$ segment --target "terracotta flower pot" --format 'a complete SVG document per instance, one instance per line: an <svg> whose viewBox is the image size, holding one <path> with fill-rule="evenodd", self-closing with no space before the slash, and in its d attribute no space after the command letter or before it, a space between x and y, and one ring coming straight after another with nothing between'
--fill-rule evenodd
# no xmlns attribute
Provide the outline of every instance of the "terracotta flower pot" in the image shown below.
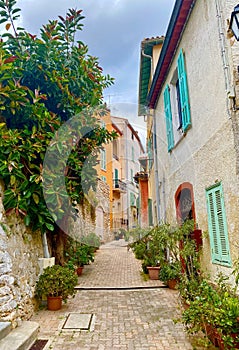
<svg viewBox="0 0 239 350"><path fill-rule="evenodd" d="M55 297L47 296L47 309L52 311L56 311L60 309L61 309L62 305L62 297L60 296Z"/></svg>
<svg viewBox="0 0 239 350"><path fill-rule="evenodd" d="M152 280L158 280L159 278L159 273L160 267L147 267L147 269L149 274L149 278Z"/></svg>
<svg viewBox="0 0 239 350"><path fill-rule="evenodd" d="M178 282L177 279L170 279L172 280L168 280L167 283L168 287L171 289L176 289L177 283Z"/></svg>
<svg viewBox="0 0 239 350"><path fill-rule="evenodd" d="M78 276L82 275L83 272L83 268L85 267L81 266L79 267L77 267L76 272Z"/></svg>

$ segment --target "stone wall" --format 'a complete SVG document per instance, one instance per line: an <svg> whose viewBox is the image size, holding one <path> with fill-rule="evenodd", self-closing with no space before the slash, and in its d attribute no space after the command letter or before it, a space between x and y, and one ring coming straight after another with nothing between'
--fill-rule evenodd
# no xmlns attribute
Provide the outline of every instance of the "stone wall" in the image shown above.
<svg viewBox="0 0 239 350"><path fill-rule="evenodd" d="M40 232L31 232L24 224L22 219L13 215L5 217L2 202L2 198L3 188L0 183L0 321L11 321L14 327L23 319L29 319L34 311L35 306L34 293L35 285L40 271L38 259L43 257L42 240ZM103 229L104 235L103 240L107 241L111 240L109 222L109 187L103 181L99 181L96 193L94 195L94 205L89 204L79 208L78 220L71 225L70 235L82 234L87 235L88 233L95 232L95 206L101 207L103 212ZM59 263L63 262L62 256L65 237L63 233L52 236L50 247L50 253L55 252L56 256L56 262Z"/></svg>
<svg viewBox="0 0 239 350"><path fill-rule="evenodd" d="M17 218L13 215L7 218L3 215L2 196L2 192L0 189L0 321L11 321L15 327L21 319L29 319L34 310L34 300L33 302L35 284L39 271L38 258L43 257L41 234L37 233L32 234L25 226L20 218Z"/></svg>
<svg viewBox="0 0 239 350"><path fill-rule="evenodd" d="M101 208L103 213L103 227L102 238L103 242L108 242L114 239L111 231L110 228L110 198L109 200L110 193L109 186L103 181L99 179L98 180L96 196L97 203L96 210L96 214L97 212L97 208ZM97 232L97 226L96 228L96 234Z"/></svg>
<svg viewBox="0 0 239 350"><path fill-rule="evenodd" d="M102 214L102 219L101 223L100 232L98 229L99 234L104 242L111 240L110 229L110 222L109 217L110 213L109 196L109 186L102 180L98 179L96 191L91 191L86 195L86 199L82 206L78 206L78 213L76 221L71 221L68 227L67 232L72 238L76 239L80 239L80 237L85 236L93 232L97 234L97 229L96 225L97 217L97 209L101 208Z"/></svg>

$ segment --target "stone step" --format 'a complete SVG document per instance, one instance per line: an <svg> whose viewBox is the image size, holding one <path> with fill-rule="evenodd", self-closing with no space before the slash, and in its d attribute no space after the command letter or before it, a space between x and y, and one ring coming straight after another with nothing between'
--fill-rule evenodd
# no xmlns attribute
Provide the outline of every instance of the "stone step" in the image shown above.
<svg viewBox="0 0 239 350"><path fill-rule="evenodd" d="M0 322L0 340L7 336L10 332L12 328L11 326L11 322Z"/></svg>
<svg viewBox="0 0 239 350"><path fill-rule="evenodd" d="M35 341L37 337L39 329L39 324L35 322L29 321L23 321L21 325L21 326L18 327L14 329L2 339L0 341L0 349L3 350L28 350Z"/></svg>

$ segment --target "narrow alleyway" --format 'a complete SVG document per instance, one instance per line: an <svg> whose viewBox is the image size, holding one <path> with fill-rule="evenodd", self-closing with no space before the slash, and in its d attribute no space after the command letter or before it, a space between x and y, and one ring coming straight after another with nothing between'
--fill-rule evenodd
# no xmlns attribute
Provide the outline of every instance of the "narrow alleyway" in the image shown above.
<svg viewBox="0 0 239 350"><path fill-rule="evenodd" d="M83 275L79 277L79 282L77 295L66 303L61 310L53 312L43 309L36 313L32 319L40 324L40 330L39 339L49 339L44 349L61 350L117 350L188 350L194 348L180 323L175 324L172 320L177 318L180 311L178 307L178 292L164 287L160 281L145 281L140 274L141 266L140 261L136 260L133 253L127 250L125 241L121 240L112 242L101 247L96 254L95 262L85 267ZM77 321L77 317L82 315L87 320L87 330L80 330Z"/></svg>

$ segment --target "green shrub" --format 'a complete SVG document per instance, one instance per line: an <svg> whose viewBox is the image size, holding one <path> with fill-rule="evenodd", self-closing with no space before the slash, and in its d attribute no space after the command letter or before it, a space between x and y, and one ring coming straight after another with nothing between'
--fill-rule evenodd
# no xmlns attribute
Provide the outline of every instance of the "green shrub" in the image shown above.
<svg viewBox="0 0 239 350"><path fill-rule="evenodd" d="M99 248L101 243L100 241L100 237L93 232L89 233L88 235L84 236L81 238L81 242L87 245L92 247Z"/></svg>
<svg viewBox="0 0 239 350"><path fill-rule="evenodd" d="M59 265L54 265L44 269L43 273L40 276L37 282L35 292L36 296L41 299L42 297L53 296L62 296L63 302L67 300L68 296L74 296L76 292L75 287L77 284L78 279L76 275L72 271L66 267L63 267Z"/></svg>

